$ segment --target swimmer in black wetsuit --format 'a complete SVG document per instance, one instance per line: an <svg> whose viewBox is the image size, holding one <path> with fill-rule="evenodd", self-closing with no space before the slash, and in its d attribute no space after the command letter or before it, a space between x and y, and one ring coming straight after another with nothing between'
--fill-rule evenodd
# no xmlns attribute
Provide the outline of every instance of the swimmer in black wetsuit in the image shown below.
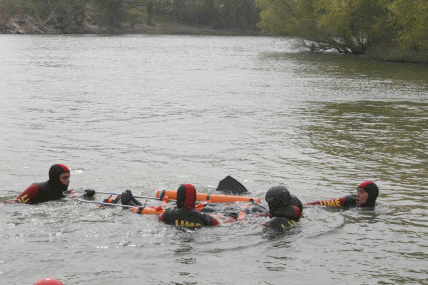
<svg viewBox="0 0 428 285"><path fill-rule="evenodd" d="M200 207L195 207L196 195L196 191L193 185L189 184L183 184L178 188L177 195L176 208L168 209L164 210L163 207L166 206L167 201L163 201L163 205L156 207L152 206L148 207L142 206L142 203L135 198L130 190L127 190L116 197L113 195L103 201L106 205L111 204L119 204L120 201L122 205L135 206L132 210L132 212L140 214L155 214L160 215L159 220L168 224L186 227L196 228L204 226L215 226L219 225L219 221L208 213L213 213L217 211L211 207L205 207L208 205L201 202ZM87 192L89 196L92 194Z"/></svg>
<svg viewBox="0 0 428 285"><path fill-rule="evenodd" d="M277 187L273 187L266 192L266 200L269 206L269 210L260 204L250 203L242 205L237 209L237 205L233 205L227 206L221 210L217 207L213 207L213 204L206 204L206 207L201 208L201 212L208 212L217 213L216 217L220 214L219 218L228 218L222 223L228 223L245 220L249 218L261 217L265 217L269 216L271 219L263 225L266 227L276 229L276 230L281 229L289 228L299 221L303 208L301 201L295 196L290 194L288 190L284 187Z"/></svg>
<svg viewBox="0 0 428 285"><path fill-rule="evenodd" d="M275 230L280 230L287 229L295 225L299 220L301 216L303 207L299 199L295 196L290 194L290 192L284 187L280 186L276 186L271 188L266 192L265 199L268 204L269 208L269 214L270 220L264 224L265 227L274 229Z"/></svg>
<svg viewBox="0 0 428 285"><path fill-rule="evenodd" d="M11 200L4 202L7 203L24 203L33 204L40 203L53 200L57 200L62 198L69 194L68 188L70 181L70 171L65 165L61 164L56 164L50 167L49 174L49 180L45 182L39 183L35 183L31 185L23 192L15 198Z"/></svg>
<svg viewBox="0 0 428 285"><path fill-rule="evenodd" d="M323 205L327 207L334 208L340 208L347 209L353 207L357 207L374 208L376 204L376 200L379 194L379 190L376 184L371 181L366 181L362 183L357 187L357 194L350 195L344 196L338 198L327 200L317 201L303 204L306 205Z"/></svg>
<svg viewBox="0 0 428 285"><path fill-rule="evenodd" d="M183 184L178 188L177 193L177 208L165 210L158 218L160 222L161 221L165 223L178 226L194 228L198 228L204 226L215 226L219 225L218 220L206 213L201 213L195 209L196 194L196 190L194 186L190 184Z"/></svg>

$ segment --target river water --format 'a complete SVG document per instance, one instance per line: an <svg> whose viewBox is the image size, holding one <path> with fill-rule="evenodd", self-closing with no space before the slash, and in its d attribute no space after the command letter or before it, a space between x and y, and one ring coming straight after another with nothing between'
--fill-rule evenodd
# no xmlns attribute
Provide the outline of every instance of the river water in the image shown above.
<svg viewBox="0 0 428 285"><path fill-rule="evenodd" d="M0 280L6 284L31 284L43 277L54 276L66 284L325 284L428 284L428 212L427 208L428 66L402 63L379 62L333 54L314 55L301 52L295 40L260 37L161 36L143 35L121 36L46 36L0 35L0 92L1 104L0 199L5 200L16 196L32 183L46 181L49 167L55 163L63 163L71 169L71 188L78 192L90 188L100 191L121 192L129 188L134 194L153 197L158 189L176 189L181 183L193 183L199 192L213 193L219 181L229 174L241 182L253 196L262 197L271 186L284 185L303 202L339 197L356 192L356 186L367 179L376 182L380 189L376 211L330 211L321 207L304 208L302 221L288 232L277 234L263 229L264 217L222 227L185 231L159 223L155 216L138 215L119 208L100 209L94 205L65 200L36 205L0 205Z"/></svg>

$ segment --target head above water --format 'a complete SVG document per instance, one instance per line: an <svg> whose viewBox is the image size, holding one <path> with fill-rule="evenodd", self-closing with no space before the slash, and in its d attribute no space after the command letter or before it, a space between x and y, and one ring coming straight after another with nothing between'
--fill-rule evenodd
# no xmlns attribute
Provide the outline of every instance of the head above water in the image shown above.
<svg viewBox="0 0 428 285"><path fill-rule="evenodd" d="M183 184L178 188L177 193L177 207L179 208L183 208L189 210L194 210L195 208L196 194L196 190L194 186L190 184Z"/></svg>
<svg viewBox="0 0 428 285"><path fill-rule="evenodd" d="M50 183L56 187L62 188L66 188L62 190L67 190L69 184L70 172L69 168L66 166L62 164L54 164L56 165L52 165L49 171L49 179Z"/></svg>
<svg viewBox="0 0 428 285"><path fill-rule="evenodd" d="M62 164L54 164L56 165L52 165L49 171L49 180L58 180L60 175L63 173L67 172L70 173L70 171L68 167Z"/></svg>
<svg viewBox="0 0 428 285"><path fill-rule="evenodd" d="M357 187L357 206L366 207L374 207L375 205L376 200L379 194L379 190L376 184L371 181L366 181L362 183Z"/></svg>
<svg viewBox="0 0 428 285"><path fill-rule="evenodd" d="M268 204L270 208L277 208L289 206L291 198L290 193L285 187L281 186L276 186L271 188L267 191L265 195L265 199Z"/></svg>

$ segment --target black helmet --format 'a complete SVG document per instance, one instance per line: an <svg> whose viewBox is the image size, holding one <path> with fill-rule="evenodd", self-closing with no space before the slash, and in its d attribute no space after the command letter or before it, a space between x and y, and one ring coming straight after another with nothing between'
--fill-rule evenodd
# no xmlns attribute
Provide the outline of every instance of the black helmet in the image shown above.
<svg viewBox="0 0 428 285"><path fill-rule="evenodd" d="M291 198L290 193L285 187L281 186L276 186L271 188L266 192L265 199L269 206L270 207L285 207L289 205L290 203Z"/></svg>

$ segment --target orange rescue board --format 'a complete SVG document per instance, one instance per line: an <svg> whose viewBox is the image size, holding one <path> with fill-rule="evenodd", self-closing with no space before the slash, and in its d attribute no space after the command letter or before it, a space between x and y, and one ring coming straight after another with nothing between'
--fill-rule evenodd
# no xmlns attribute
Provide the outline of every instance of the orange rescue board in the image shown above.
<svg viewBox="0 0 428 285"><path fill-rule="evenodd" d="M131 211L138 214L156 215L159 215L163 213L164 211L165 210L161 207L160 206L155 208L156 207L152 206L150 207L133 207Z"/></svg>
<svg viewBox="0 0 428 285"><path fill-rule="evenodd" d="M196 196L196 200L199 201L209 201L212 203L223 203L244 202L249 202L260 203L261 198L251 197L239 196L223 195L215 194L197 193ZM170 199L176 200L177 198L177 191L173 190L158 190L156 196L156 198L167 196L169 200Z"/></svg>

